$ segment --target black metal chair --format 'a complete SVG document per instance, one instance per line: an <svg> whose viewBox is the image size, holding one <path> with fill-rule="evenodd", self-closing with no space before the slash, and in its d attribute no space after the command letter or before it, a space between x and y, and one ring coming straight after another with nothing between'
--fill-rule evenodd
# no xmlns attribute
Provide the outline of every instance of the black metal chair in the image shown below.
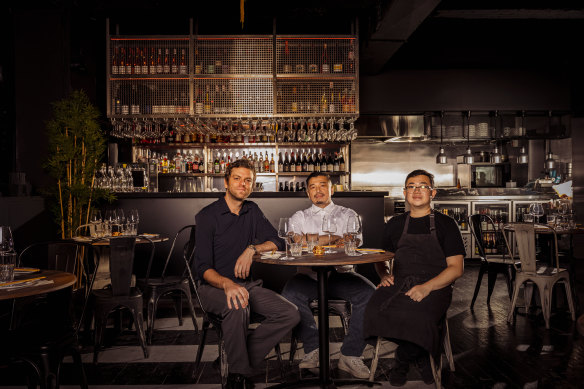
<svg viewBox="0 0 584 389"><path fill-rule="evenodd" d="M512 254L503 236L498 236L498 242L500 242L505 254L501 255L486 254L483 237L485 232L499 234L495 228L494 222L488 215L480 214L469 215L469 225L477 246L481 263L478 277L470 308L473 309L481 284L484 273L487 273L488 279L488 288L487 305L490 305L490 300L498 274L503 274L506 280L509 297L511 299L513 292L513 281L515 277L515 266L519 264L518 260L513 258ZM489 231L482 231L481 222L486 222L490 229Z"/></svg>
<svg viewBox="0 0 584 389"><path fill-rule="evenodd" d="M136 237L123 236L109 239L110 254L111 288L91 291L91 303L93 308L95 329L94 340L94 352L93 363L98 364L98 355L102 345L104 332L109 314L113 311L119 309L125 309L129 310L136 328L136 333L146 359L149 355L145 335L143 319L143 297L141 291L136 287L131 287ZM146 240L150 250L150 263L154 254L154 243L149 239L140 237Z"/></svg>
<svg viewBox="0 0 584 389"><path fill-rule="evenodd" d="M199 345L198 347L193 375L197 383L202 372L199 368L206 341L207 334L210 327L214 329L219 340L218 345L219 358L218 358L222 389L226 387L228 372L227 356L224 345L222 327L221 329L222 318L219 316L204 310L197 289L197 285L192 274L190 265L194 259L195 238L193 233L189 242L185 248L185 254L183 258L185 262L185 269L187 273L187 277L193 289L196 298L203 315L203 320ZM274 347L280 367L282 379L285 375L285 370L282 362L281 349L279 343ZM252 315L250 318L250 324L261 322L262 318L261 315Z"/></svg>
<svg viewBox="0 0 584 389"><path fill-rule="evenodd" d="M349 331L349 326L351 314L351 305L348 301L340 299L329 299L328 302L328 307L329 315L337 315L340 317L344 332L344 335L347 336ZM290 353L289 362L292 363L294 359L297 350L298 342L298 338L293 333L290 346ZM314 316L318 316L318 300L313 300L309 305L310 308Z"/></svg>
<svg viewBox="0 0 584 389"><path fill-rule="evenodd" d="M186 258L192 258L194 247L196 225L188 225L180 229L176 234L173 241L160 276L156 277L151 276L152 261L149 262L145 278L137 279L137 286L143 292L144 300L147 305L147 320L148 326L147 339L149 344L151 344L159 299L164 295L171 294L173 299L180 326L183 324L182 313L182 295L186 297L192 320L195 331L198 332L198 328L188 279L186 266L191 266L191 261ZM183 249L184 262L182 264L180 274L176 275L168 275L168 271L169 263L178 239L183 231L190 231L189 239Z"/></svg>
<svg viewBox="0 0 584 389"><path fill-rule="evenodd" d="M63 358L70 354L78 371L80 387L87 388L87 382L81 358L78 337L87 300L87 291L93 281L95 269L88 266L86 259L90 249L82 244L70 241L47 241L33 244L25 248L19 256L17 265L69 272L77 275L81 287L74 292L70 288L39 296L14 300L10 331L4 334L2 350L9 350L9 361L23 363L33 372L41 387L60 388L60 371ZM80 312L78 315L71 315L74 295L78 296ZM36 387L34 380L29 380L29 388Z"/></svg>

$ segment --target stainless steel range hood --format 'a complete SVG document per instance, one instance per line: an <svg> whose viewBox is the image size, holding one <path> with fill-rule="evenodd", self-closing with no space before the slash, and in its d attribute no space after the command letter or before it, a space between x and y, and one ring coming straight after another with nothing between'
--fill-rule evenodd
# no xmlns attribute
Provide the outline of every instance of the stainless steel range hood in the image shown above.
<svg viewBox="0 0 584 389"><path fill-rule="evenodd" d="M424 141L430 138L425 124L424 115L364 115L359 117L356 123L356 127L358 131L358 137L364 139L377 139L386 142L405 142Z"/></svg>

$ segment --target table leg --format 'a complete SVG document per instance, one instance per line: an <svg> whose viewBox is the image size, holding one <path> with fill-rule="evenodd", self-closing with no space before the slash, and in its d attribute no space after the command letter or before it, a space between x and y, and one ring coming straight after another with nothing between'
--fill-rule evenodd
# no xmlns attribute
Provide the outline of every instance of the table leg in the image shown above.
<svg viewBox="0 0 584 389"><path fill-rule="evenodd" d="M328 305L327 288L328 280L327 276L328 270L327 268L318 268L317 278L318 280L318 301L319 311L318 315L319 325L319 359L320 367L319 371L320 385L322 388L329 387L332 383L330 376L329 340L329 324Z"/></svg>

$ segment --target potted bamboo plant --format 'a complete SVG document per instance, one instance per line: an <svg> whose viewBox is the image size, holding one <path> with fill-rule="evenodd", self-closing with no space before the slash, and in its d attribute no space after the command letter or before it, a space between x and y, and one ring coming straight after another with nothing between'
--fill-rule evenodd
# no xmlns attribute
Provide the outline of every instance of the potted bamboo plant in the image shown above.
<svg viewBox="0 0 584 389"><path fill-rule="evenodd" d="M67 97L53 104L53 117L47 124L49 143L49 156L46 166L50 176L56 181L49 192L54 201L52 208L55 220L59 226L62 239L72 238L77 228L81 225L88 223L91 210L96 202L104 199L113 200L113 195L106 190L95 188L95 174L106 149L106 141L98 121L100 114L98 110L90 101L84 91L74 91Z"/></svg>

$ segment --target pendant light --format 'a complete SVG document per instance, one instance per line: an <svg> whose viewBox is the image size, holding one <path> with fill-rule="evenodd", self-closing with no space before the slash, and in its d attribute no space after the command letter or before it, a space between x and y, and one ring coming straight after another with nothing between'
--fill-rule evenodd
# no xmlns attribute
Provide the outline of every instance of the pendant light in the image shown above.
<svg viewBox="0 0 584 389"><path fill-rule="evenodd" d="M491 157L491 162L497 164L502 162L502 156L500 152L499 151L497 140L497 130L496 132L497 126L498 113L499 112L495 111L495 120L494 118L495 123L494 127L495 139L495 145L494 150Z"/></svg>
<svg viewBox="0 0 584 389"><path fill-rule="evenodd" d="M444 111L441 111L440 122L440 147L438 155L436 157L436 163L439 164L447 164L447 158L443 145L443 121Z"/></svg>
<svg viewBox="0 0 584 389"><path fill-rule="evenodd" d="M464 157L464 164L473 164L474 162L474 157L472 153L472 151L470 147L470 111L468 111L467 118L467 146L466 153ZM463 115L463 129L464 127L464 113Z"/></svg>
<svg viewBox="0 0 584 389"><path fill-rule="evenodd" d="M526 151L526 149L524 145L523 144L520 150L520 153L517 160L518 164L527 164L528 162L528 155ZM526 133L524 122L525 116L525 112L523 109L522 114L521 126L522 128L524 133Z"/></svg>
<svg viewBox="0 0 584 389"><path fill-rule="evenodd" d="M551 170L555 169L555 161L553 158L553 154L551 148L551 139L548 139L548 151L545 162L545 167L547 170ZM550 136L551 130L551 111L552 110L548 111L548 136Z"/></svg>

